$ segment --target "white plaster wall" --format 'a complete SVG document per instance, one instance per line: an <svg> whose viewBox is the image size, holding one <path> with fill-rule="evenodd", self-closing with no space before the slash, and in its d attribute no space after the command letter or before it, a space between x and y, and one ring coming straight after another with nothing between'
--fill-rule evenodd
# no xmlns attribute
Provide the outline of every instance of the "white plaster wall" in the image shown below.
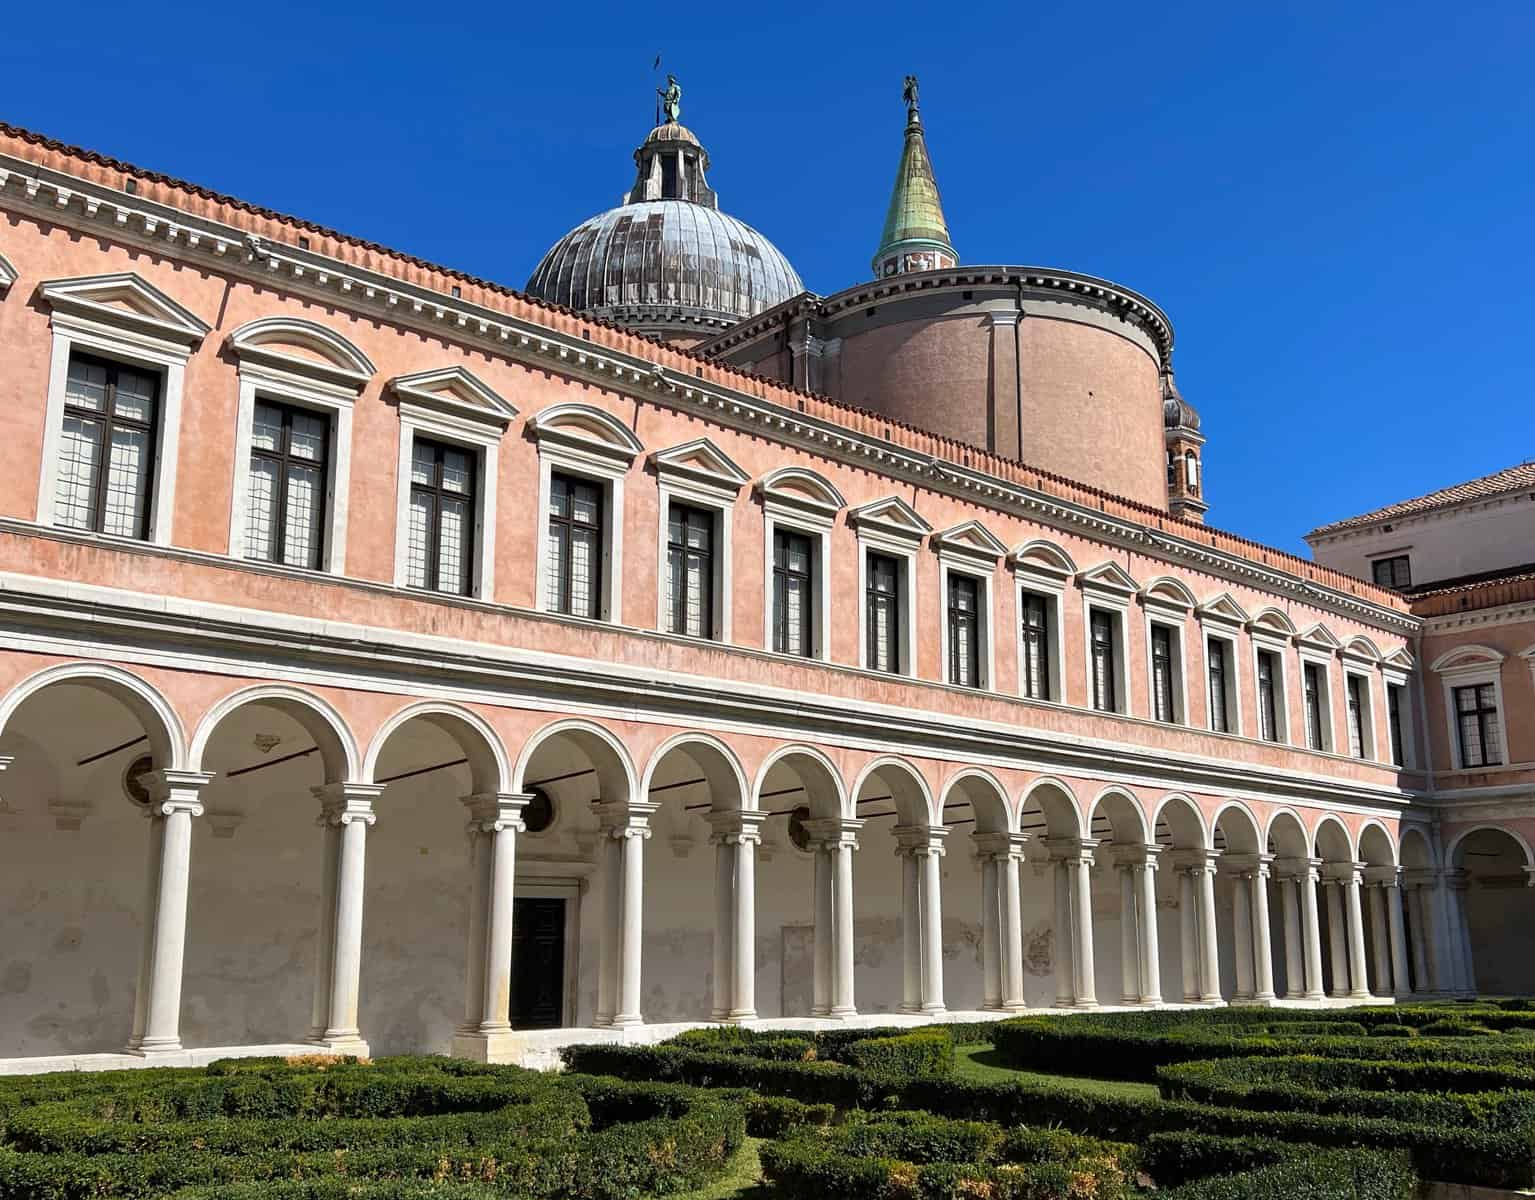
<svg viewBox="0 0 1535 1200"><path fill-rule="evenodd" d="M1535 561L1535 503L1523 492L1494 505L1414 519L1396 519L1391 533L1373 529L1313 545L1313 555L1317 562L1370 580L1372 558L1409 553L1414 585Z"/></svg>

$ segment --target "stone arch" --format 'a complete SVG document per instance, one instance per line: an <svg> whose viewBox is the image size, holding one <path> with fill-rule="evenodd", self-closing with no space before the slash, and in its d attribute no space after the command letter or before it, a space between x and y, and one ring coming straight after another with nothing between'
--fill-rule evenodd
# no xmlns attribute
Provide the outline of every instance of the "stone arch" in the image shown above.
<svg viewBox="0 0 1535 1200"><path fill-rule="evenodd" d="M1074 577L1080 569L1070 555L1055 542L1041 538L1035 538L1016 547L1009 556L1015 566L1029 568L1044 574L1063 580Z"/></svg>
<svg viewBox="0 0 1535 1200"><path fill-rule="evenodd" d="M756 807L766 811L784 807L791 794L802 794L813 818L844 818L851 815L851 803L840 773L830 759L821 751L810 745L792 744L780 748L768 756L759 768L751 792ZM775 795L792 784L792 790ZM764 804L763 799L770 799L772 803Z"/></svg>
<svg viewBox="0 0 1535 1200"><path fill-rule="evenodd" d="M610 731L597 723L581 719L565 719L545 726L529 737L517 759L512 775L514 792L524 792L548 782L531 769L535 759L564 759L588 764L579 774L596 776L600 801L627 802L638 797L637 777L631 756L621 740ZM557 774L564 774L553 764Z"/></svg>
<svg viewBox="0 0 1535 1200"><path fill-rule="evenodd" d="M611 413L591 405L572 402L553 405L540 410L531 417L528 422L534 437L570 438L586 443L596 442L605 444L631 458L644 450L643 444L625 424Z"/></svg>
<svg viewBox="0 0 1535 1200"><path fill-rule="evenodd" d="M806 497L817 507L835 511L846 507L846 500L837 488L824 476L809 468L797 466L786 466L775 470L763 477L757 486L759 491L765 494L786 493L792 494L797 493Z"/></svg>
<svg viewBox="0 0 1535 1200"><path fill-rule="evenodd" d="M1432 869L1436 864L1432 840L1424 830L1416 827L1408 826L1401 829L1399 845L1399 858L1402 866L1407 869Z"/></svg>
<svg viewBox="0 0 1535 1200"><path fill-rule="evenodd" d="M1446 861L1452 869L1463 868L1467 840L1475 835L1489 833L1506 837L1518 846L1526 867L1535 868L1535 854L1526 838L1516 830L1492 823L1481 823L1459 831L1446 847Z"/></svg>
<svg viewBox="0 0 1535 1200"><path fill-rule="evenodd" d="M1266 628L1278 633L1291 636L1299 632L1292 619L1282 610L1273 606L1267 606L1256 612L1249 624Z"/></svg>
<svg viewBox="0 0 1535 1200"><path fill-rule="evenodd" d="M1337 816L1327 813L1319 820L1313 832L1312 844L1313 856L1330 863L1355 862L1355 849L1347 828Z"/></svg>
<svg viewBox="0 0 1535 1200"><path fill-rule="evenodd" d="M284 316L271 316L247 322L230 334L227 345L239 357L266 358L292 363L306 354L322 360L324 364L340 372L367 380L377 372L368 356L342 335L314 321Z"/></svg>
<svg viewBox="0 0 1535 1200"><path fill-rule="evenodd" d="M1507 657L1503 652L1493 647L1481 644L1464 644L1453 648L1436 657L1430 665L1430 670L1437 673L1452 667L1469 665L1475 663L1485 663L1489 665L1501 664Z"/></svg>
<svg viewBox="0 0 1535 1200"><path fill-rule="evenodd" d="M158 690L137 675L111 664L69 663L43 669L18 682L0 701L0 733L4 732L18 708L29 698L45 688L61 684L88 687L108 695L126 707L142 725L149 740L154 761L162 769L181 769L187 765L186 739L183 725L173 707Z"/></svg>
<svg viewBox="0 0 1535 1200"><path fill-rule="evenodd" d="M1085 836L1081 808L1073 791L1066 783L1057 778L1047 776L1034 780L1024 791L1019 809L1023 832L1050 838L1081 838ZM1030 816L1031 805L1037 816Z"/></svg>
<svg viewBox="0 0 1535 1200"><path fill-rule="evenodd" d="M1212 842L1223 841L1225 845L1216 847L1227 853L1247 855L1260 853L1264 846L1259 823L1245 803L1239 800L1232 800L1225 803L1217 812L1211 824Z"/></svg>
<svg viewBox="0 0 1535 1200"><path fill-rule="evenodd" d="M1199 602L1185 583L1173 576L1163 575L1154 578L1144 584L1141 593L1142 597L1160 600L1191 612Z"/></svg>
<svg viewBox="0 0 1535 1200"><path fill-rule="evenodd" d="M280 711L293 720L312 737L321 755L325 784L360 781L361 762L357 743L345 721L333 706L320 697L296 687L272 684L247 687L226 696L210 708L199 723L188 756L190 769L200 771L210 742L223 721L238 709L251 705L259 705Z"/></svg>
<svg viewBox="0 0 1535 1200"><path fill-rule="evenodd" d="M943 811L950 811L950 805L968 801L975 818L975 833L1016 832L1016 826L1012 807L1008 802L1007 791L994 775L982 768L970 767L960 771L948 779L941 790L940 803Z"/></svg>
<svg viewBox="0 0 1535 1200"><path fill-rule="evenodd" d="M1211 834L1198 807L1189 796L1179 793L1175 793L1164 797L1157 805L1153 817L1153 835L1158 843L1178 849L1195 849L1206 850L1212 848Z"/></svg>
<svg viewBox="0 0 1535 1200"><path fill-rule="evenodd" d="M859 774L851 790L855 815L860 815L858 806L894 804L898 826L924 826L945 824L942 813L937 811L932 792L925 778L908 762L895 756L887 755L871 761ZM865 789L878 788L880 795L864 796Z"/></svg>
<svg viewBox="0 0 1535 1200"><path fill-rule="evenodd" d="M1145 845L1151 841L1151 831L1144 810L1137 797L1125 788L1110 786L1102 790L1093 801L1089 813L1089 835L1102 842L1120 846Z"/></svg>
<svg viewBox="0 0 1535 1200"><path fill-rule="evenodd" d="M363 782L376 783L379 759L390 738L405 725L414 720L421 720L435 727L458 744L466 759L473 793L508 792L511 786L511 770L505 746L492 727L479 715L459 705L436 702L421 702L404 708L386 720L374 736L364 759L361 778Z"/></svg>
<svg viewBox="0 0 1535 1200"><path fill-rule="evenodd" d="M753 810L757 799L749 786L738 756L728 745L711 735L695 732L685 732L673 736L659 746L650 757L642 776L639 794L647 798L658 788L682 790L681 781L666 778L666 769L683 760L699 773L698 781L706 785L712 811L727 811L732 809ZM720 804L720 797L728 797L734 803Z"/></svg>
<svg viewBox="0 0 1535 1200"><path fill-rule="evenodd" d="M1271 813L1265 831L1264 839L1267 851L1286 858L1303 859L1310 857L1311 840L1306 831L1304 821L1294 809L1280 808Z"/></svg>
<svg viewBox="0 0 1535 1200"><path fill-rule="evenodd" d="M1395 867L1398 863L1397 848L1392 837L1382 822L1374 818L1369 818L1361 827L1358 837L1358 854L1360 860L1371 866Z"/></svg>

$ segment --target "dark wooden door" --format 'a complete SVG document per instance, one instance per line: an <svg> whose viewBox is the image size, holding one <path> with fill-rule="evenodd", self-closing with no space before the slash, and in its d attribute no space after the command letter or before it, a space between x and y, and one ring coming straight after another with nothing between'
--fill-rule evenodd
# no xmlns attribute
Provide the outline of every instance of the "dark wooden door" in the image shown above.
<svg viewBox="0 0 1535 1200"><path fill-rule="evenodd" d="M519 897L514 900L514 929L511 992L511 1024L516 1029L554 1028L563 1025L564 963L566 901L558 898Z"/></svg>

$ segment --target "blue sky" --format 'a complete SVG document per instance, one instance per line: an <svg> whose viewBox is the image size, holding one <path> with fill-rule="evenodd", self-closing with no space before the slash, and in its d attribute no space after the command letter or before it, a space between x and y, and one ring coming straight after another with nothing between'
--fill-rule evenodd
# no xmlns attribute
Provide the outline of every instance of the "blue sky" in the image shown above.
<svg viewBox="0 0 1535 1200"><path fill-rule="evenodd" d="M1535 273L1535 3L1430 3L937 5L426 5L387 1L216 7L166 0L150 11L116 4L14 5L0 52L0 118L519 287L549 244L585 216L615 204L632 177L631 153L652 121L655 54L684 86L683 118L708 145L723 206L776 240L813 290L830 292L867 278L900 146L902 75L921 75L924 118L954 240L964 261L1060 266L1101 275L1148 294L1173 317L1179 384L1204 415L1212 523L1291 550L1310 526L1535 457L1535 311L1525 294Z"/></svg>

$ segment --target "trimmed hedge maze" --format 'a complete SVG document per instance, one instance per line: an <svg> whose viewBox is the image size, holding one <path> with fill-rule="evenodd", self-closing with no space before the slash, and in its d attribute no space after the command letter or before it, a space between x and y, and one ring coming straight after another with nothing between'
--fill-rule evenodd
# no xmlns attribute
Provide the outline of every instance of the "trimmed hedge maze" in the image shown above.
<svg viewBox="0 0 1535 1200"><path fill-rule="evenodd" d="M65 1200L87 1197L253 1198L378 1200L588 1197L617 1200L694 1188L718 1176L746 1137L741 1099L673 1086L537 1073L436 1058L383 1059L373 1063L317 1058L304 1060L228 1060L206 1068L38 1076L0 1081L0 1199Z"/></svg>
<svg viewBox="0 0 1535 1200"><path fill-rule="evenodd" d="M985 1083L949 1074L949 1056L928 1047L949 1033L946 1028L785 1036L712 1029L649 1047L575 1047L566 1056L575 1070L712 1088L749 1088L759 1096L746 1107L749 1133L780 1139L762 1150L765 1177L786 1197L836 1194L846 1200L1085 1197L1112 1200L1147 1178L1177 1200L1283 1196L1288 1200L1383 1200L1410 1195L1417 1178L1515 1188L1535 1185L1535 1038L1527 1034L1528 1012L1498 1008L1424 1008L1346 1010L1333 1019L1313 1011L1238 1009L1024 1018L956 1030L965 1043L988 1038L1012 1064L1027 1071L1156 1082L1158 1097L1125 1097L1029 1079ZM874 1068L856 1048L865 1039L882 1043Z"/></svg>

